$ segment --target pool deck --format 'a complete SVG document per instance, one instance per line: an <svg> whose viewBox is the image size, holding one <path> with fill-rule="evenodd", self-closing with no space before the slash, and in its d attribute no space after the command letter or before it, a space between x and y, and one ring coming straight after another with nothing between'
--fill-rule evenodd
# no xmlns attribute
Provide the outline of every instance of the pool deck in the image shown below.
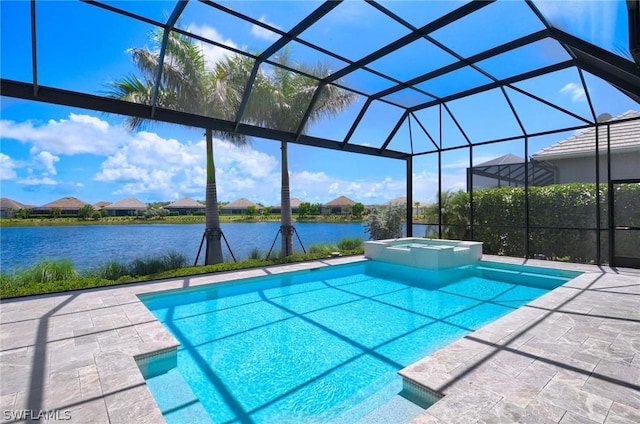
<svg viewBox="0 0 640 424"><path fill-rule="evenodd" d="M416 423L636 423L640 422L640 270L623 269L490 256L484 255L483 260L583 271L579 277L401 371L402 377L445 396L411 422ZM361 256L141 283L8 300L0 305L0 399L3 423L32 422L28 419L49 410L49 419L40 422L89 423L158 423L164 420L137 367L134 357L177 347L178 343L137 298L138 294L160 291L362 260Z"/></svg>

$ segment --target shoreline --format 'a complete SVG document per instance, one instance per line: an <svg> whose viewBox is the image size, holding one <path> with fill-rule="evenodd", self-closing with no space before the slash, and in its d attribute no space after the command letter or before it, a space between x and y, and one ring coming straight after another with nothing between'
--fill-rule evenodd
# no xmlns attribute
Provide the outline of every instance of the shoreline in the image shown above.
<svg viewBox="0 0 640 424"><path fill-rule="evenodd" d="M0 219L0 228L31 227L68 226L101 225L128 225L151 224L205 224L205 216L185 216L183 217L167 217L160 219L137 219L129 217L109 217L98 220L85 220L77 218L29 218L25 219L7 218ZM335 216L329 216L316 219L294 219L294 222L303 223L334 223L338 224L349 223L361 223L366 220L360 219L354 219ZM251 218L243 217L221 216L220 223L246 223L279 222L281 217L267 217Z"/></svg>

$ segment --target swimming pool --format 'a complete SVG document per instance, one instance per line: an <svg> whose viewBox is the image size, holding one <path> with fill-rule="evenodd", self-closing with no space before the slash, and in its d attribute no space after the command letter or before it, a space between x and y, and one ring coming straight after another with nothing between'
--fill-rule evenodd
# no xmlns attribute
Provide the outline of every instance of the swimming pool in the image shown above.
<svg viewBox="0 0 640 424"><path fill-rule="evenodd" d="M235 423L248 422L287 423L354 422L401 391L401 383L397 371L472 331L525 304L574 277L580 273L519 266L500 266L485 262L444 271L432 271L374 261L354 263L148 295L140 295L141 300L180 342L176 357L166 357L141 367L147 383L168 423L197 422Z"/></svg>

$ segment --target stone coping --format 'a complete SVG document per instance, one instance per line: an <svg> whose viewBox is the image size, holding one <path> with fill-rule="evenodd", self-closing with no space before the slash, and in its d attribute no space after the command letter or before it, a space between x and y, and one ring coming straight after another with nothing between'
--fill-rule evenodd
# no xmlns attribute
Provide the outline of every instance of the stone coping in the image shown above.
<svg viewBox="0 0 640 424"><path fill-rule="evenodd" d="M585 272L583 274L522 307L422 359L398 372L404 381L443 397L412 422L421 423L640 423L640 271L541 261L525 261L530 265ZM485 257L484 260L521 264L526 262L513 258Z"/></svg>
<svg viewBox="0 0 640 424"><path fill-rule="evenodd" d="M514 415L548 419L552 422L587 419L603 423L602 417L618 422L639 422L640 386L640 308L638 303L640 272L592 266L485 256L484 260L582 271L586 273L541 298L404 369L399 373L412 384L444 397L418 418L415 422L475 422L481 418L488 422L508 422ZM178 343L136 297L142 294L365 260L357 256L107 287L5 300L0 305L0 398L3 422L26 422L47 413L48 422L83 423L160 423L163 419L134 359L177 349Z"/></svg>

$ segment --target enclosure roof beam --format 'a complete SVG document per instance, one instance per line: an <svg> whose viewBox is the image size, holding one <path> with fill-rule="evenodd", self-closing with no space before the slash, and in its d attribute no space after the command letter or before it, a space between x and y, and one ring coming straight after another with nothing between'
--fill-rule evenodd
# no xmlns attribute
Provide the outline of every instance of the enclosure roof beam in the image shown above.
<svg viewBox="0 0 640 424"><path fill-rule="evenodd" d="M589 72L606 81L618 88L635 101L640 103L640 67L635 63L581 39L556 28L550 28L550 35L562 44L574 55L577 66L585 71Z"/></svg>
<svg viewBox="0 0 640 424"><path fill-rule="evenodd" d="M396 40L376 51L334 73L327 77L324 81L326 83L339 79L356 70L370 63L421 38L425 35L435 31L484 7L496 0L490 0L488 1L472 1L416 30ZM374 3L370 0L369 3Z"/></svg>
<svg viewBox="0 0 640 424"><path fill-rule="evenodd" d="M152 115L156 108L157 98L160 87L161 80L166 49L171 30L172 30L187 4L187 0L179 0L167 21L164 30L158 61L158 67L157 71L151 99Z"/></svg>
<svg viewBox="0 0 640 424"><path fill-rule="evenodd" d="M215 131L234 132L235 122L157 107L153 116L151 116L151 105L128 102L116 99L44 86L40 86L37 94L34 93L32 84L6 79L0 79L0 95L20 99L43 102L129 116L182 125L197 128L207 128ZM301 135L296 141L296 133L244 124L239 124L238 133L252 137L264 138L274 140L295 140L293 143L349 152L404 160L411 156L410 154L391 150L382 150L372 147L350 144L346 146L339 142L307 135Z"/></svg>
<svg viewBox="0 0 640 424"><path fill-rule="evenodd" d="M546 30L541 30L485 51L481 52L466 59L458 61L420 76L414 78L401 84L388 88L372 95L373 98L380 98L394 93L403 89L449 73L470 65L496 56L543 39L549 37L549 32Z"/></svg>
<svg viewBox="0 0 640 424"><path fill-rule="evenodd" d="M559 63L521 74L502 80L500 80L447 96L442 98L420 104L409 109L412 112L448 102L458 99L476 94L503 86L512 84L521 81L568 68L576 64L571 60L567 60Z"/></svg>

